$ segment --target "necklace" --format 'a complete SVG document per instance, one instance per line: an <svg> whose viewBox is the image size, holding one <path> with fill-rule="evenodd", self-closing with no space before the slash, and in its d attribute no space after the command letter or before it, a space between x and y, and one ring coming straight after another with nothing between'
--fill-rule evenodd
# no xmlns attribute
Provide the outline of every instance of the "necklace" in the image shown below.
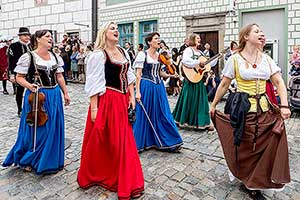
<svg viewBox="0 0 300 200"><path fill-rule="evenodd" d="M258 51L257 50L255 60L253 64L246 59L241 53L239 53L242 58L255 69L256 67L257 69L257 63L256 65L258 55Z"/></svg>

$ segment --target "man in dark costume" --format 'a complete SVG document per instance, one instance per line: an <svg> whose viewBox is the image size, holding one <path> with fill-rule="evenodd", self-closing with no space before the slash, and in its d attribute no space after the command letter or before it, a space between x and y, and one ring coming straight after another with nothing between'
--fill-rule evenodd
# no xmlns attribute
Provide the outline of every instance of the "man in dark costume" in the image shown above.
<svg viewBox="0 0 300 200"><path fill-rule="evenodd" d="M16 99L18 110L18 116L20 116L22 111L22 103L23 99L24 87L23 87L19 85L15 82L15 78L16 72L15 74L14 70L20 57L26 52L31 50L31 47L29 46L30 36L31 35L28 28L26 27L21 27L20 26L18 35L19 37L19 41L12 44L10 46L8 50L9 66L10 80L14 85L16 93Z"/></svg>

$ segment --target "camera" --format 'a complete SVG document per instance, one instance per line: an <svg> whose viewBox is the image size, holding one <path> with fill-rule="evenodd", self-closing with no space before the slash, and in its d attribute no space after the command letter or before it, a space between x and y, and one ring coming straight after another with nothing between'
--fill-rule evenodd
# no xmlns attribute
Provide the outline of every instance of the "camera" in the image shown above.
<svg viewBox="0 0 300 200"><path fill-rule="evenodd" d="M136 119L136 112L134 108L133 110L131 103L128 109L128 115L129 121L132 125L135 121Z"/></svg>

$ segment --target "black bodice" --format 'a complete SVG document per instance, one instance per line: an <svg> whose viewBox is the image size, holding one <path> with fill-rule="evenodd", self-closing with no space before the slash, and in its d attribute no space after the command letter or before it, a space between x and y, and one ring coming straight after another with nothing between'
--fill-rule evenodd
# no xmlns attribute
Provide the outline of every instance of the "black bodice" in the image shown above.
<svg viewBox="0 0 300 200"><path fill-rule="evenodd" d="M56 64L52 66L49 69L47 66L43 66L36 64L35 59L32 53L33 52L29 52L31 60L30 65L27 76L26 78L28 82L33 83L37 82L39 84L43 87L52 87L56 85L57 84L56 75L55 75L58 68L58 60L56 56L56 55L53 54L55 59L56 59ZM40 77L35 80L36 75L36 68L38 73L37 77Z"/></svg>
<svg viewBox="0 0 300 200"><path fill-rule="evenodd" d="M128 67L129 63L127 58L126 58L125 53L123 50L124 49L119 48L119 49L122 53L126 59L127 61L126 63L117 63L112 61L109 56L107 52L104 50L106 58L105 67L105 73L106 87L113 90L117 91L121 93L126 93L127 91L128 84L127 75Z"/></svg>

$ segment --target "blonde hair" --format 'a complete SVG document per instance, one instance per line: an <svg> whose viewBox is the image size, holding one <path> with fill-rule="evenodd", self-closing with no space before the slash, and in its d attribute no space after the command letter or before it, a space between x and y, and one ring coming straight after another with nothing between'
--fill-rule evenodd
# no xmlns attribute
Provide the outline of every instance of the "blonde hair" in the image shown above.
<svg viewBox="0 0 300 200"><path fill-rule="evenodd" d="M108 29L111 24L117 24L114 22L106 22L108 23L104 23L101 27L97 34L96 43L95 41L94 49L96 50L105 49L106 45L106 33Z"/></svg>
<svg viewBox="0 0 300 200"><path fill-rule="evenodd" d="M253 24L249 24L245 26L240 30L239 35L239 43L238 50L236 51L240 52L243 51L244 47L245 48L247 41L245 38L245 36L248 36L251 31L254 25L255 26L259 27L259 25L255 23L251 23Z"/></svg>

